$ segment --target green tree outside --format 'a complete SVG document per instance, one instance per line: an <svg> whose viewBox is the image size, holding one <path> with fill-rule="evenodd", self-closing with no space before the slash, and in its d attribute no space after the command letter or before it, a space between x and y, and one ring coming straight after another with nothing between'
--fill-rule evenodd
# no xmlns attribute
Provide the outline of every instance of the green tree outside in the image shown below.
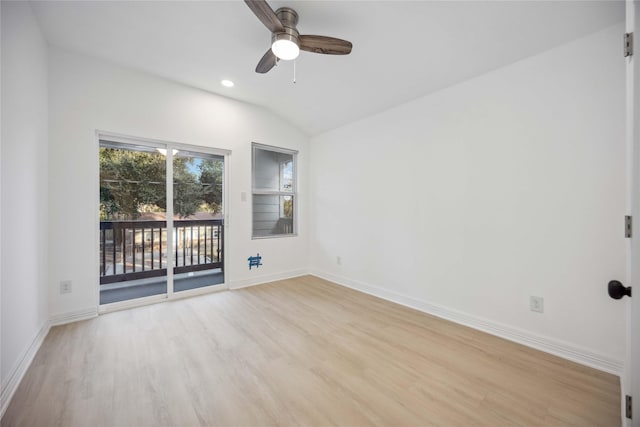
<svg viewBox="0 0 640 427"><path fill-rule="evenodd" d="M161 153L136 151L105 147L100 147L99 157L100 167L100 220L135 220L144 212L166 212L166 159ZM174 212L182 218L190 216L199 211L217 213L222 211L222 194L223 160L176 156L173 162L174 186Z"/></svg>

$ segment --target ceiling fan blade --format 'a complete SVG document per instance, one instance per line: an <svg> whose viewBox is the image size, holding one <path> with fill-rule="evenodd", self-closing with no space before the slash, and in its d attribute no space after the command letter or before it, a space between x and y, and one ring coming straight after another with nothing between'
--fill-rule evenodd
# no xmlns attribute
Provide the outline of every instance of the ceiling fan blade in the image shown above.
<svg viewBox="0 0 640 427"><path fill-rule="evenodd" d="M277 64L277 58L270 48L263 56L256 67L255 71L258 73L266 73L270 70Z"/></svg>
<svg viewBox="0 0 640 427"><path fill-rule="evenodd" d="M299 38L299 46L301 50L303 50L315 53L338 55L345 55L350 53L352 49L352 43L348 41L336 38L316 35L301 35Z"/></svg>
<svg viewBox="0 0 640 427"><path fill-rule="evenodd" d="M265 26L273 33L279 32L283 32L284 28L281 22L278 18L275 13L268 4L265 0L244 0L247 5Z"/></svg>

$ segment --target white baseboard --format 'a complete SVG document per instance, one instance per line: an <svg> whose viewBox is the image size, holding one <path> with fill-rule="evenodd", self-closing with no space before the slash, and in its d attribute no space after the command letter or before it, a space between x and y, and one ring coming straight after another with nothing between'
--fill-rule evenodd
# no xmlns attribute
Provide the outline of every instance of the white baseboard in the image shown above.
<svg viewBox="0 0 640 427"><path fill-rule="evenodd" d="M288 279L305 275L309 274L306 269L300 269L287 272L269 275L264 275L253 278L235 281L231 281L229 285L229 289L238 289L242 288L266 283L274 281Z"/></svg>
<svg viewBox="0 0 640 427"><path fill-rule="evenodd" d="M359 291L396 303L497 336L526 346L552 354L577 363L619 376L623 374L624 363L565 342L561 342L552 338L540 335L452 309L393 292L358 281L319 271L311 270L310 274L346 287Z"/></svg>
<svg viewBox="0 0 640 427"><path fill-rule="evenodd" d="M78 321L85 320L97 317L98 311L96 307L64 313L53 315L51 316L50 321L51 326L61 325L69 323Z"/></svg>
<svg viewBox="0 0 640 427"><path fill-rule="evenodd" d="M6 410L23 377L30 366L35 356L42 344L50 329L50 322L45 322L41 327L29 346L24 352L18 360L18 361L11 371L9 372L8 379L2 386L0 397L1 406L0 417L4 416Z"/></svg>

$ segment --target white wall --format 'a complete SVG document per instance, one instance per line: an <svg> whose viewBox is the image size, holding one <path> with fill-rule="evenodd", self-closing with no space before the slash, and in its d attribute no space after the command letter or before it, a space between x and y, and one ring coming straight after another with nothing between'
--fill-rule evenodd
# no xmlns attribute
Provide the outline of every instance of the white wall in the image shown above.
<svg viewBox="0 0 640 427"><path fill-rule="evenodd" d="M231 150L229 190L229 227L225 256L229 262L225 281L232 286L238 286L284 275L305 272L308 263L307 190L306 174L308 137L279 118L263 109L118 66L96 59L53 48L50 52L50 169L49 173L50 233L50 308L53 319L94 310L97 304L98 274L98 235L98 147L95 135L96 129L128 135ZM300 176L300 232L297 237L251 241L251 141L299 150ZM246 258L259 252L263 259L263 266L249 270ZM60 280L73 280L73 293L61 295L58 290ZM241 192L247 192L247 201L241 202Z"/></svg>
<svg viewBox="0 0 640 427"><path fill-rule="evenodd" d="M620 48L623 29L620 25L311 139L310 145L312 214L311 268L317 273L355 287L428 309L476 325L489 325L488 330L504 330L510 338L521 333L529 343L536 340L593 355L620 367L625 355L624 305L608 298L605 286L610 279L625 279L625 242L622 232L625 211L624 64ZM529 295L544 296L545 314L529 311ZM336 256L342 257L342 265L337 265Z"/></svg>
<svg viewBox="0 0 640 427"><path fill-rule="evenodd" d="M2 124L1 169L1 273L1 360L2 406L4 410L7 389L14 380L22 360L40 332L48 327L47 292L47 163L48 141L47 114L47 48L28 2L1 2L2 30L1 120Z"/></svg>

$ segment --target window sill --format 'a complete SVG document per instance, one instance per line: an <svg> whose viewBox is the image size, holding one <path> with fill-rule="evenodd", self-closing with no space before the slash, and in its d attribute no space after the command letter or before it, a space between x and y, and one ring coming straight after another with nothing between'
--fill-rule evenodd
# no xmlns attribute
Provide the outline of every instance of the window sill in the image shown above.
<svg viewBox="0 0 640 427"><path fill-rule="evenodd" d="M278 238L297 237L299 235L296 233L292 233L288 234L271 235L265 236L252 236L252 240L258 240L276 238Z"/></svg>

